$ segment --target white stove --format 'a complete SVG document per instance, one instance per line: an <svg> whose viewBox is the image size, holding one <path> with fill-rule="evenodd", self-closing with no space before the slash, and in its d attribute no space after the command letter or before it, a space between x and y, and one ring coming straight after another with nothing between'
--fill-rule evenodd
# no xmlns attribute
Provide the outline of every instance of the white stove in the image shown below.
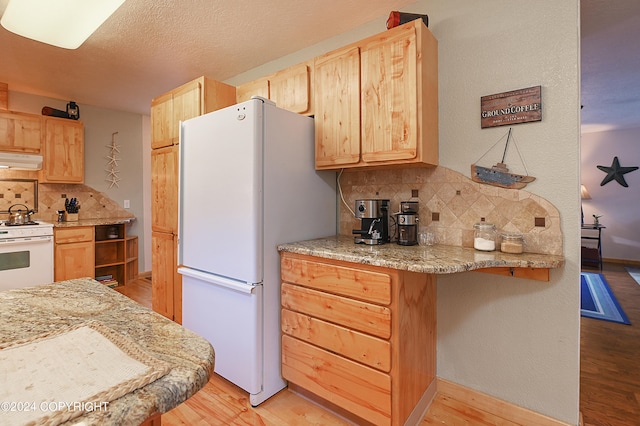
<svg viewBox="0 0 640 426"><path fill-rule="evenodd" d="M33 221L21 224L10 224L5 221L0 222L0 240L8 238L16 238L36 236L42 236L53 235L53 224L40 221Z"/></svg>
<svg viewBox="0 0 640 426"><path fill-rule="evenodd" d="M39 221L35 221L17 225L11 225L6 222L0 223L0 290L24 287L51 283L54 277L53 254L54 245L53 238L53 224Z"/></svg>

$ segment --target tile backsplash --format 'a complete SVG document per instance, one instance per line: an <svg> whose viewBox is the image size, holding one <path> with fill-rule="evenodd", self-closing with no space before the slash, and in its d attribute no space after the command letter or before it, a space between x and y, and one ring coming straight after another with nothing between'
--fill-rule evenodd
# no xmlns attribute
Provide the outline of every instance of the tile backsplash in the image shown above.
<svg viewBox="0 0 640 426"><path fill-rule="evenodd" d="M96 190L86 185L78 184L40 184L38 197L39 201L38 213L36 217L49 222L57 221L57 210L64 210L65 199L64 194L70 199L73 197L77 198L80 206L79 213L79 220L83 219L130 218L135 217L132 213L122 207L116 202L103 193Z"/></svg>
<svg viewBox="0 0 640 426"><path fill-rule="evenodd" d="M0 180L0 212L4 213L8 213L9 209L13 206L12 212L15 212L19 210L27 210L35 208L35 201L37 197L37 192L38 188L36 180L24 179L13 179L11 180Z"/></svg>
<svg viewBox="0 0 640 426"><path fill-rule="evenodd" d="M133 218L134 216L105 194L85 185L79 184L39 184L34 186L34 180L0 180L0 212L7 212L10 206L16 204L25 204L29 209L34 208L34 201L36 190L38 202L37 212L32 218L54 223L57 219L57 210L65 210L65 194L68 199L76 198L80 204L79 219Z"/></svg>
<svg viewBox="0 0 640 426"><path fill-rule="evenodd" d="M474 225L482 219L495 224L499 232L523 233L526 252L563 255L563 242L558 210L548 201L525 190L507 189L478 183L456 171L439 166L434 168L423 168L351 171L345 170L340 176L340 185L343 197L349 208L353 210L356 199L389 199L391 204L390 216L399 211L400 201L419 201L419 232L428 230L434 233L438 243L458 246L473 247ZM342 202L340 208L340 235L352 235L352 229L360 229L360 223ZM391 232L395 231L395 227L391 225Z"/></svg>

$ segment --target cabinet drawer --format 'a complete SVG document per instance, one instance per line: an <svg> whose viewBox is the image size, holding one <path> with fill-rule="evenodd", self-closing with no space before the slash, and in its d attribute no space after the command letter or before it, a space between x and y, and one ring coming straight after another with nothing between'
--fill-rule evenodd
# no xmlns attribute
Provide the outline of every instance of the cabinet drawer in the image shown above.
<svg viewBox="0 0 640 426"><path fill-rule="evenodd" d="M93 241L94 235L94 227L70 227L72 228L55 229L54 235L56 244L62 244L80 242L89 241Z"/></svg>
<svg viewBox="0 0 640 426"><path fill-rule="evenodd" d="M388 341L377 338L333 324L302 314L283 309L281 314L282 332L297 338L377 369L384 372L389 372L391 367L391 347Z"/></svg>
<svg viewBox="0 0 640 426"><path fill-rule="evenodd" d="M391 300L391 285L392 277L388 274L375 272L312 261L303 260L284 255L282 259L281 266L282 280L325 291L384 305L388 305Z"/></svg>
<svg viewBox="0 0 640 426"><path fill-rule="evenodd" d="M374 424L381 425L390 425L391 407L391 379L389 375L328 352L284 334L282 338L282 373L284 378L321 397Z"/></svg>
<svg viewBox="0 0 640 426"><path fill-rule="evenodd" d="M391 313L389 308L318 291L299 286L283 283L281 303L284 308L299 312L382 338L389 339L391 332Z"/></svg>

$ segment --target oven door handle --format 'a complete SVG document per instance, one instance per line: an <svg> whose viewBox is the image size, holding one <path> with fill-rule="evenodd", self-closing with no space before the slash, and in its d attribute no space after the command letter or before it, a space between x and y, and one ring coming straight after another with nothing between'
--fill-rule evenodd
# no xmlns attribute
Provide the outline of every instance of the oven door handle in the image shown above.
<svg viewBox="0 0 640 426"><path fill-rule="evenodd" d="M25 237L4 239L0 239L0 247L4 247L9 245L26 244L31 244L46 243L52 241L53 237L51 236L36 236L34 237Z"/></svg>

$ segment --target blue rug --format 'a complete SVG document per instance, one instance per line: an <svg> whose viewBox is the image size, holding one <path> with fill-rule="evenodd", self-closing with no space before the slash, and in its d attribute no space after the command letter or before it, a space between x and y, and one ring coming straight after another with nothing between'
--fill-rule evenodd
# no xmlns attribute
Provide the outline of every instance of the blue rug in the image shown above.
<svg viewBox="0 0 640 426"><path fill-rule="evenodd" d="M583 272L581 275L581 316L591 318L598 319L625 324L630 324L627 317L612 292L602 274L588 273Z"/></svg>
<svg viewBox="0 0 640 426"><path fill-rule="evenodd" d="M637 283L640 284L640 269L632 267L625 267L626 270Z"/></svg>

